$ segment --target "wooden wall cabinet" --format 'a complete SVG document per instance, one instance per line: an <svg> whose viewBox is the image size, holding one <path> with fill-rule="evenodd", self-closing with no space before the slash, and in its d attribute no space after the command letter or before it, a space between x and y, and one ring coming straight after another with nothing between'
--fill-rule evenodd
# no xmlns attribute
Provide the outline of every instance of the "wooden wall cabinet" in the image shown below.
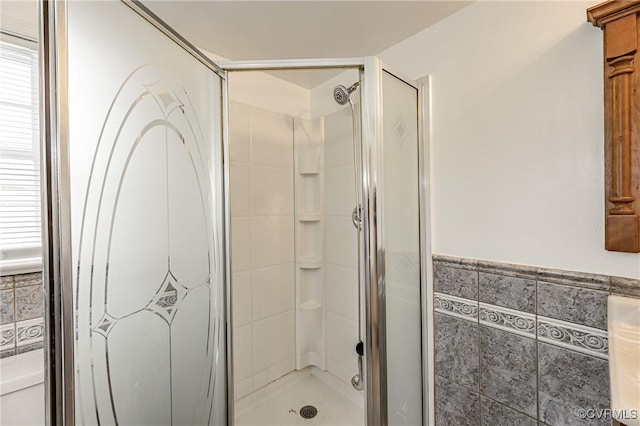
<svg viewBox="0 0 640 426"><path fill-rule="evenodd" d="M611 0L587 9L588 21L603 30L604 40L605 161L605 194L606 202L605 245L606 250L636 253L640 252L640 61L638 60L640 19L640 0L636 1Z"/></svg>

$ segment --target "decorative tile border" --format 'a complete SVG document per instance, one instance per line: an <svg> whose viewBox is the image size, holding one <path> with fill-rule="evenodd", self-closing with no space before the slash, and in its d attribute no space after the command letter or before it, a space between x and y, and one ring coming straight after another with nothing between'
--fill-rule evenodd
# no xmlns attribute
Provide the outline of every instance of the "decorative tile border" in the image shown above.
<svg viewBox="0 0 640 426"><path fill-rule="evenodd" d="M489 304L480 302L479 307L479 323L485 325L531 338L535 338L536 330L536 324L535 315Z"/></svg>
<svg viewBox="0 0 640 426"><path fill-rule="evenodd" d="M608 374L608 335L606 329L606 294L613 294L640 297L640 280L599 275L444 256L434 256L434 304L440 320L443 315L460 317L468 321L463 324L458 320L440 321L436 332L436 365L442 367L435 373L459 380L461 368L466 368L463 373L479 376L479 383L474 383L475 396L492 398L510 409L525 413L540 424L569 424L575 419L575 406L607 407L609 403ZM460 413L459 405L443 404L436 406L436 417L448 422L451 416ZM478 307L477 317L460 313L464 306ZM438 269L460 271L463 266L467 274L437 273ZM477 276L477 292L462 291L473 287L473 273ZM443 394L441 383L436 384L436 397ZM506 422L523 424L523 417ZM469 406L473 405L477 412L477 401L467 401ZM436 293L435 291L456 295L454 297ZM486 406L479 411L489 412ZM474 424L485 423L475 419ZM468 416L457 423L469 420ZM513 380L519 383L513 387Z"/></svg>
<svg viewBox="0 0 640 426"><path fill-rule="evenodd" d="M537 334L539 340L555 345L608 360L608 339L606 331L594 328L550 318L542 316L538 316Z"/></svg>
<svg viewBox="0 0 640 426"><path fill-rule="evenodd" d="M37 318L30 320L22 321L16 323L16 346L20 347L44 341L44 318Z"/></svg>
<svg viewBox="0 0 640 426"><path fill-rule="evenodd" d="M6 297L7 292L11 294L10 307L5 305L5 314L8 308L11 312L11 322L0 326L0 358L4 358L44 347L44 334L42 272L24 274L10 275L0 277L0 289ZM7 302L4 298L0 303Z"/></svg>
<svg viewBox="0 0 640 426"><path fill-rule="evenodd" d="M42 273L38 272L34 273L14 275L14 284L16 288L20 287L31 286L35 285L42 286L43 280Z"/></svg>
<svg viewBox="0 0 640 426"><path fill-rule="evenodd" d="M444 265L449 266L460 269L464 269L468 270L477 271L478 265L478 260L462 258L440 255L433 255L432 259L434 263L440 263Z"/></svg>
<svg viewBox="0 0 640 426"><path fill-rule="evenodd" d="M436 292L434 292L434 311L457 317L470 321L476 322L478 317L478 302L463 298Z"/></svg>
<svg viewBox="0 0 640 426"><path fill-rule="evenodd" d="M434 264L483 272L488 272L506 276L535 277L538 281L542 281L571 286L606 291L632 297L640 297L640 280L636 279L604 275L537 267L533 266L463 258L437 254L432 256Z"/></svg>
<svg viewBox="0 0 640 426"><path fill-rule="evenodd" d="M15 345L15 323L9 323L4 325L0 326L0 351L10 349L14 349Z"/></svg>
<svg viewBox="0 0 640 426"><path fill-rule="evenodd" d="M562 285L579 287L597 290L608 290L612 277L605 275L594 274L571 271L559 270L547 268L538 268L538 280Z"/></svg>
<svg viewBox="0 0 640 426"><path fill-rule="evenodd" d="M541 341L603 359L608 359L608 339L606 331L595 328L537 315L463 298L435 292L434 297L434 311L456 317L505 331Z"/></svg>
<svg viewBox="0 0 640 426"><path fill-rule="evenodd" d="M610 292L613 294L618 294L627 296L640 298L640 280L618 277L611 277L610 286Z"/></svg>
<svg viewBox="0 0 640 426"><path fill-rule="evenodd" d="M510 277L515 277L535 280L537 276L537 268L532 266L524 265L512 264L495 262L483 260L478 260L477 263L479 272L481 272Z"/></svg>
<svg viewBox="0 0 640 426"><path fill-rule="evenodd" d="M14 279L12 275L8 275L10 276L1 276L0 279L0 290L11 289L13 289L14 283Z"/></svg>

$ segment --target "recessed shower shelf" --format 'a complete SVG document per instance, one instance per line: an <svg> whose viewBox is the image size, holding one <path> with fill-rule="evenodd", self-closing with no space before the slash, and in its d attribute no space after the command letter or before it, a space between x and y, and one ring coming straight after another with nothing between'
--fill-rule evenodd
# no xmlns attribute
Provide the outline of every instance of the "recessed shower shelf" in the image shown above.
<svg viewBox="0 0 640 426"><path fill-rule="evenodd" d="M299 262L298 267L301 269L307 269L309 270L320 269L322 268L321 264L300 264Z"/></svg>
<svg viewBox="0 0 640 426"><path fill-rule="evenodd" d="M324 266L323 262L324 244L324 168L323 164L324 150L324 123L322 118L312 120L294 119L295 205L295 243L296 263L295 267L296 327L296 368L301 369L313 365L326 370L326 343L324 291Z"/></svg>
<svg viewBox="0 0 640 426"><path fill-rule="evenodd" d="M298 259L297 266L302 269L318 269L322 267L322 259L318 257L314 257L309 256L305 257L301 257Z"/></svg>
<svg viewBox="0 0 640 426"><path fill-rule="evenodd" d="M308 211L300 211L298 215L298 220L304 220L304 218L313 218L319 220L322 216L322 212L318 210L310 210Z"/></svg>
<svg viewBox="0 0 640 426"><path fill-rule="evenodd" d="M301 213L321 211L322 209L322 188L323 184L320 173L310 173L306 170L301 170L296 181L297 212Z"/></svg>
<svg viewBox="0 0 640 426"><path fill-rule="evenodd" d="M317 222L321 221L321 214L319 213L303 213L305 214L301 214L298 216L298 220L302 222Z"/></svg>
<svg viewBox="0 0 640 426"><path fill-rule="evenodd" d="M307 301L309 302L304 302L300 304L300 308L306 311L318 311L320 310L322 306L320 303L312 301Z"/></svg>

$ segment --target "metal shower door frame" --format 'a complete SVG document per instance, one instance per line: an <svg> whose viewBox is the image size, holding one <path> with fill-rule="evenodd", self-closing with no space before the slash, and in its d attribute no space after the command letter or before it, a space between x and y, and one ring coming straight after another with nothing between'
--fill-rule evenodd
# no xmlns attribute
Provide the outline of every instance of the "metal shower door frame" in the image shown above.
<svg viewBox="0 0 640 426"><path fill-rule="evenodd" d="M420 279L421 343L422 420L426 426L432 411L432 394L428 369L431 347L428 331L431 323L428 306L430 287L428 269L431 249L429 243L430 230L429 156L427 136L429 113L429 105L425 103L428 97L424 86L389 66L376 57L366 57L363 88L365 101L362 109L363 189L365 204L363 219L365 256L365 290L369 301L377 305L367 307L367 324L377 324L367 329L368 343L366 347L374 358L372 364L381 367L376 371L371 365L367 370L367 378L374 381L368 394L380 401L380 408L372 410L369 406L366 412L374 418L374 425L388 426L387 380L386 307L385 234L383 225L384 215L384 164L382 156L384 151L383 73L387 73L416 89L418 146L418 160L419 219Z"/></svg>
<svg viewBox="0 0 640 426"><path fill-rule="evenodd" d="M340 59L320 59L274 60L236 61L221 62L217 65L227 73L257 71L295 70L337 68L352 69L359 69L361 79L366 60L362 58L342 58ZM228 131L229 127L229 80L227 77L223 90L223 100L224 122L223 126L227 131L224 138L224 154L223 158L225 182L225 238L227 242L226 258L227 270L231 272L231 250L230 245L231 237L230 189L229 185L230 177L230 148ZM233 370L228 371L228 394L231 395L229 402L229 425L235 425L234 397ZM231 274L227 274L227 288L229 292L227 309L229 313L229 323L228 334L232 337L233 323L232 316L233 316L231 299L232 295ZM365 366L367 364L365 355Z"/></svg>
<svg viewBox="0 0 640 426"><path fill-rule="evenodd" d="M72 246L71 222L69 149L68 78L67 0L43 0L39 3L40 59L41 164L42 223L44 314L46 335L44 340L45 370L45 421L47 425L76 425L75 382L75 355ZM226 73L209 58L137 0L122 0L120 1L226 82ZM232 371L231 341L227 341L226 355L227 371ZM222 217L214 223L217 228L227 228ZM230 312L226 311L227 321L226 333L229 337ZM223 127L223 145L228 131ZM222 197L218 197L221 203L227 201ZM225 294L228 299L229 290L225 288ZM227 396L227 401L233 401L233 397ZM221 121L225 124L223 110ZM227 410L234 408L228 404ZM228 275L226 268L223 274Z"/></svg>
<svg viewBox="0 0 640 426"><path fill-rule="evenodd" d="M380 221L384 214L382 201L384 195L382 185L383 171L381 154L383 150L383 119L382 78L383 72L388 72L417 90L418 117L418 131L420 226L420 255L421 323L423 347L421 372L423 395L422 414L425 425L430 411L427 388L427 352L424 345L430 348L427 338L427 320L424 308L427 304L427 270L429 250L428 242L429 228L428 212L429 204L428 179L428 150L425 145L424 126L428 111L423 101L424 87L389 67L376 57L363 58L236 61L224 62L217 64L227 72L318 69L327 68L359 69L361 86L361 184L363 207L363 230L361 237L363 253L361 286L364 290L365 342L365 359L366 425L371 426L388 426L386 346L386 297L384 259L385 248L383 228ZM230 163L228 139L226 134L225 157L226 200L230 200L228 184ZM224 90L226 117L225 128L229 129L228 120L229 87ZM229 202L226 206L227 240L231 242ZM233 371L230 371L229 390L233 391ZM227 261L230 266L231 251L227 250Z"/></svg>
<svg viewBox="0 0 640 426"><path fill-rule="evenodd" d="M223 127L224 219L225 274L227 353L227 415L229 424L233 424L234 410L230 268L231 254L230 249L228 101L229 101L227 71L248 71L286 69L359 68L362 88L361 127L363 226L362 240L363 244L362 282L365 298L365 337L366 417L368 426L387 426L386 343L384 247L384 233L379 221L384 215L381 201L383 196L381 158L383 137L382 118L382 72L387 71L418 89L419 127L423 126L425 110L422 101L422 86L392 70L375 57L360 58L230 62L217 65L136 0L122 0L125 4L223 79L222 113ZM71 230L69 164L66 0L43 0L40 5L41 47L41 96L42 137L43 251L46 331L45 354L46 422L50 425L75 425L73 277L71 259ZM427 226L428 193L425 143L421 127L419 131L420 225L422 307L426 307ZM423 366L423 389L427 383ZM424 420L428 404L423 403Z"/></svg>

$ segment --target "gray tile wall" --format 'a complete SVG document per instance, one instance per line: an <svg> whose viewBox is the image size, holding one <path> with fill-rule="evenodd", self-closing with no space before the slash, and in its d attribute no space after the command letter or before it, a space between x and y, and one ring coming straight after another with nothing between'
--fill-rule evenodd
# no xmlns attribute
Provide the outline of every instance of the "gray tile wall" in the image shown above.
<svg viewBox="0 0 640 426"><path fill-rule="evenodd" d="M441 256L434 256L435 399L437 425L541 425L558 426L611 424L609 419L583 419L577 414L580 409L609 409L609 378L607 354L607 297L611 292L640 298L640 281L621 278Z"/></svg>
<svg viewBox="0 0 640 426"><path fill-rule="evenodd" d="M14 355L43 347L44 331L42 273L37 273L0 277L0 358Z"/></svg>

